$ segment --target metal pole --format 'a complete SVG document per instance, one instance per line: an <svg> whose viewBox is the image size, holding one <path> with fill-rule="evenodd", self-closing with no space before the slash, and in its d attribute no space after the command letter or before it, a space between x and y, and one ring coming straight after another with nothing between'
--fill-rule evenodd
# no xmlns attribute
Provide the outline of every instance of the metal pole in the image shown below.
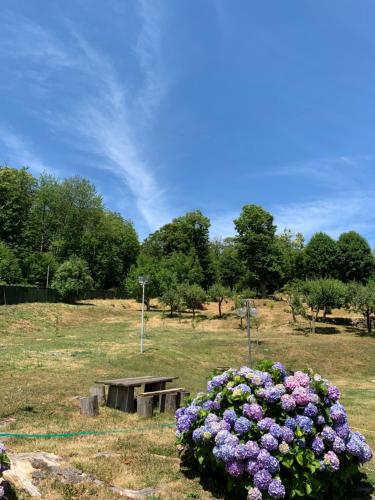
<svg viewBox="0 0 375 500"><path fill-rule="evenodd" d="M251 338L250 319L250 300L246 300L246 317L247 329L248 349L248 355L249 367L251 368L252 363L251 346Z"/></svg>
<svg viewBox="0 0 375 500"><path fill-rule="evenodd" d="M143 346L144 336L144 303L145 287L145 283L142 283L142 304L141 323L141 352L142 354L144 350Z"/></svg>

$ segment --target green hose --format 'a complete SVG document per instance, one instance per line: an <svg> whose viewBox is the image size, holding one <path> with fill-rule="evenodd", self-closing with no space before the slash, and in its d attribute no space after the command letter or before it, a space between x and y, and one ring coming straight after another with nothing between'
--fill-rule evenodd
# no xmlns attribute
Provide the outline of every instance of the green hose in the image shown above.
<svg viewBox="0 0 375 500"><path fill-rule="evenodd" d="M80 436L95 435L102 435L120 433L146 432L152 430L164 428L170 428L174 427L174 424L162 424L155 426L138 428L120 429L104 431L81 431L77 432L57 433L38 434L20 433L0 433L0 437L27 438L41 439L56 438L67 438Z"/></svg>

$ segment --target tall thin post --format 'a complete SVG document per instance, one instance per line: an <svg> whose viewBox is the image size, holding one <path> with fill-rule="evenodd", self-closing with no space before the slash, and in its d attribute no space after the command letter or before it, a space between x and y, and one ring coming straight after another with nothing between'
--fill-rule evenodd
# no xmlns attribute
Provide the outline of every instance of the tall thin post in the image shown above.
<svg viewBox="0 0 375 500"><path fill-rule="evenodd" d="M50 267L48 264L47 270L46 285L47 290L49 287L49 277Z"/></svg>
<svg viewBox="0 0 375 500"><path fill-rule="evenodd" d="M144 302L145 288L145 284L143 281L142 286L142 303L141 322L141 353L143 353L144 349L143 345L144 341Z"/></svg>
<svg viewBox="0 0 375 500"><path fill-rule="evenodd" d="M252 362L251 343L251 333L250 320L251 316L250 309L250 299L246 300L246 321L247 329L248 349L248 356L249 366L251 369Z"/></svg>

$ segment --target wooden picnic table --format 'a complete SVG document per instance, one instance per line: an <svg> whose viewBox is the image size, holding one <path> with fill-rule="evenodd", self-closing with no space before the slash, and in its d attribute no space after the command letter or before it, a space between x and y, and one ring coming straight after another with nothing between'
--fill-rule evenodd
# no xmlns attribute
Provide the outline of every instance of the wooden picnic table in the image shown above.
<svg viewBox="0 0 375 500"><path fill-rule="evenodd" d="M107 400L107 406L112 408L119 409L125 412L134 412L134 388L144 385L144 392L151 392L159 390L165 390L167 381L168 383L178 378L173 376L142 376L138 377L118 379L98 380L95 383L109 386Z"/></svg>

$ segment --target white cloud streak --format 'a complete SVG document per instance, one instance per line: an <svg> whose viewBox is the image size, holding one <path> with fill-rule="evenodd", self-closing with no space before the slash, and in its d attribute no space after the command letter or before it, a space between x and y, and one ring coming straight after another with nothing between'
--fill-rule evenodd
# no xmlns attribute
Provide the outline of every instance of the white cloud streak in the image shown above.
<svg viewBox="0 0 375 500"><path fill-rule="evenodd" d="M166 92L167 86L167 79L163 70L161 44L163 25L163 13L160 2L140 0L139 5L140 30L134 50L143 80L135 93L116 72L107 54L102 53L85 39L70 22L66 22L67 30L66 42L63 49L58 40L47 30L25 18L20 18L15 21L8 17L5 25L12 41L13 53L19 57L28 57L42 61L42 71L48 73L62 67L73 75L77 73L80 79L89 83L86 94L79 95L70 110L44 109L43 116L53 128L60 127L62 132L68 134L75 146L97 155L96 167L109 171L121 180L134 197L136 207L150 230L155 229L169 220L171 216L166 204L164 191L158 186L154 168L145 160L144 145L147 141L146 126L156 118L158 107ZM2 139L8 143L8 149L16 152L19 163L20 153L31 166L40 165L44 167L44 163L34 156L21 139L9 134Z"/></svg>
<svg viewBox="0 0 375 500"><path fill-rule="evenodd" d="M343 194L337 197L332 197L306 202L275 206L273 212L279 232L288 226L293 232L301 232L308 238L312 236L315 232L321 231L326 232L336 239L342 232L353 230L364 233L374 228L375 218L375 191L364 193L363 192Z"/></svg>

